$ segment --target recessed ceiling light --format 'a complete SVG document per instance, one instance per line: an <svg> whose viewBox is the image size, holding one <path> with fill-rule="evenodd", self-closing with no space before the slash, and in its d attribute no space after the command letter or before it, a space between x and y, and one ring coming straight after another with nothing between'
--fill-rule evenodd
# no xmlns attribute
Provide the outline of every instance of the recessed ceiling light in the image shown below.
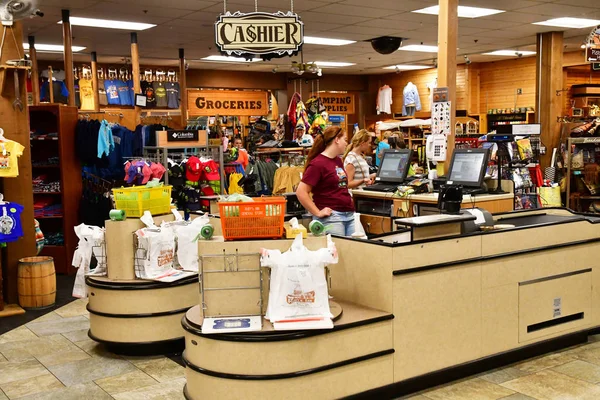
<svg viewBox="0 0 600 400"><path fill-rule="evenodd" d="M509 56L516 57L520 55L525 56L534 55L537 53L534 51L530 51L510 50L499 50L495 51L486 53L483 53L483 55L502 56Z"/></svg>
<svg viewBox="0 0 600 400"><path fill-rule="evenodd" d="M240 57L225 56L219 55L212 55L202 58L201 60L205 61L226 62L236 63L239 62L257 62L262 60L259 58L254 58L250 60Z"/></svg>
<svg viewBox="0 0 600 400"><path fill-rule="evenodd" d="M504 10L462 6L458 5L458 17L469 18L475 18L487 16L505 12ZM438 5L416 10L411 12L417 13L437 15L439 14L439 5Z"/></svg>
<svg viewBox="0 0 600 400"><path fill-rule="evenodd" d="M35 47L36 51L64 52L64 47L63 45L41 44L37 44L36 42ZM85 49L86 49L86 47L78 46L72 46L72 51L75 52L79 52ZM25 50L29 50L29 43L23 43L23 46Z"/></svg>
<svg viewBox="0 0 600 400"><path fill-rule="evenodd" d="M328 45L333 46L341 46L356 43L356 41L350 40L337 39L325 38L306 36L304 36L304 43L307 44Z"/></svg>
<svg viewBox="0 0 600 400"><path fill-rule="evenodd" d="M406 45L408 46L403 46L398 49L400 50L407 51L424 52L438 53L438 47L436 46L424 45Z"/></svg>
<svg viewBox="0 0 600 400"><path fill-rule="evenodd" d="M75 17L70 17L69 21L71 25L76 26L96 27L100 28L113 29L133 30L140 31L144 30L157 26L154 24L140 23L134 22L111 20L89 18ZM57 23L62 25L62 20Z"/></svg>
<svg viewBox="0 0 600 400"><path fill-rule="evenodd" d="M533 23L533 24L540 25L557 27L572 28L578 29L579 28L593 27L594 26L600 25L600 20L585 19L579 18L564 17L562 18L557 18L544 21L540 22Z"/></svg>
<svg viewBox="0 0 600 400"><path fill-rule="evenodd" d="M404 64L406 65L398 64L400 65L395 65L382 68L384 69L405 70L416 70L433 68L433 66L427 65L412 65Z"/></svg>
<svg viewBox="0 0 600 400"><path fill-rule="evenodd" d="M320 67L343 67L356 65L355 63L341 62L337 62L319 61L312 62Z"/></svg>

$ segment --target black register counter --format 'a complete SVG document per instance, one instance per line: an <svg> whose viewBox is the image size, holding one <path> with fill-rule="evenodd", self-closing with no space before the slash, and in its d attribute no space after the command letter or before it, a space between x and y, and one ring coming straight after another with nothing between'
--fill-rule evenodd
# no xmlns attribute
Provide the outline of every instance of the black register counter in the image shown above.
<svg viewBox="0 0 600 400"><path fill-rule="evenodd" d="M270 399L338 398L392 398L557 349L584 342L600 323L600 218L558 208L494 214L494 224L502 229L460 234L448 230L436 237L415 239L407 229L367 240L334 237L339 254L339 263L329 268L331 274L330 293L343 309L342 318L334 323L334 330L291 332L277 336L263 332L234 335L202 335L197 329L201 322L198 307L189 311L183 322L186 333L187 386L185 394L188 399L201 399L212 393L214 398ZM283 249L288 243L245 241L229 243L244 251L279 243ZM202 357L210 349L233 357Z"/></svg>

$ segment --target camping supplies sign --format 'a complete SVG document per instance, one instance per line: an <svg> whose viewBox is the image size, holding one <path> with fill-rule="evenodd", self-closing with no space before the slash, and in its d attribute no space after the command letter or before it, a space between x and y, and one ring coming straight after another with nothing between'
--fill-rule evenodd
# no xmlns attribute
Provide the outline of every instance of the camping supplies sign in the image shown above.
<svg viewBox="0 0 600 400"><path fill-rule="evenodd" d="M264 91L245 91L223 90L188 90L188 101L189 115L196 116L209 116L220 115L243 116L263 116L269 114L268 92Z"/></svg>
<svg viewBox="0 0 600 400"><path fill-rule="evenodd" d="M286 13L280 12L273 14L261 12L247 13L236 12L232 14L228 12L220 16L215 24L215 41L221 52L231 55L247 55L278 56L291 55L298 51L303 43L304 34L303 29L303 24L295 13L290 12Z"/></svg>
<svg viewBox="0 0 600 400"><path fill-rule="evenodd" d="M355 99L354 94L344 93L321 93L320 96L326 109L327 113L340 114L345 114L350 115L355 114Z"/></svg>

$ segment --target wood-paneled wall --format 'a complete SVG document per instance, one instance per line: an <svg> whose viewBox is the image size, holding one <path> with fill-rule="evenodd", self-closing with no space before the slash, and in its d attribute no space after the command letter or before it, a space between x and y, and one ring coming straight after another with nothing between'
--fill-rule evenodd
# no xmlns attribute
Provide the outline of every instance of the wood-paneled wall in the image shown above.
<svg viewBox="0 0 600 400"><path fill-rule="evenodd" d="M567 89L569 90L562 93L565 99L563 109L563 115L570 115L572 96L571 88L573 85L584 84L600 84L600 71L592 71L590 65L586 65L582 66L565 68L565 80L563 83L563 89Z"/></svg>
<svg viewBox="0 0 600 400"><path fill-rule="evenodd" d="M518 88L522 88L522 95L516 96L516 107L535 107L536 81L536 57L526 57L528 58L515 59L477 64L479 72L480 85L479 89L480 103L480 113L487 113L488 109L499 108L515 108L515 95Z"/></svg>

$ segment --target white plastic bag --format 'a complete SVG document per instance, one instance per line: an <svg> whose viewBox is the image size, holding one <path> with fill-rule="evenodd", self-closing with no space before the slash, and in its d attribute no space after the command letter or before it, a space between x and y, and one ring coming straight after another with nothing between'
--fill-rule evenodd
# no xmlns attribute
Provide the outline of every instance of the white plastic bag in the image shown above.
<svg viewBox="0 0 600 400"><path fill-rule="evenodd" d="M136 277L143 279L158 279L172 274L176 272L173 268L173 261L175 250L175 239L173 230L167 227L161 228L142 228L135 232L138 239L138 249L136 252Z"/></svg>
<svg viewBox="0 0 600 400"><path fill-rule="evenodd" d="M87 288L85 282L85 275L94 275L101 276L106 275L106 256L104 248L104 237L105 229L99 227L80 224L74 228L75 232L79 239L78 246L74 253L73 258L72 265L78 269L72 294L73 297L82 298L87 297ZM92 255L94 255L97 261L97 265L95 269L90 272L90 266Z"/></svg>
<svg viewBox="0 0 600 400"><path fill-rule="evenodd" d="M175 266L185 270L198 272L199 268L198 263L198 248L197 239L200 234L203 227L211 222L206 214L193 220L188 224L184 225L172 225L176 238L176 249Z"/></svg>
<svg viewBox="0 0 600 400"><path fill-rule="evenodd" d="M278 250L261 249L261 266L272 268L269 298L266 316L271 322L287 321L309 317L321 317L331 320L332 316L329 307L328 289L324 269L326 264L334 264L338 262L338 254L330 235L327 235L327 248L311 251L303 246L302 235L299 234L288 251L282 253Z"/></svg>
<svg viewBox="0 0 600 400"><path fill-rule="evenodd" d="M353 238L364 239L368 239L360 218L361 214L359 213L355 213L354 216L354 221L355 231L352 235Z"/></svg>

